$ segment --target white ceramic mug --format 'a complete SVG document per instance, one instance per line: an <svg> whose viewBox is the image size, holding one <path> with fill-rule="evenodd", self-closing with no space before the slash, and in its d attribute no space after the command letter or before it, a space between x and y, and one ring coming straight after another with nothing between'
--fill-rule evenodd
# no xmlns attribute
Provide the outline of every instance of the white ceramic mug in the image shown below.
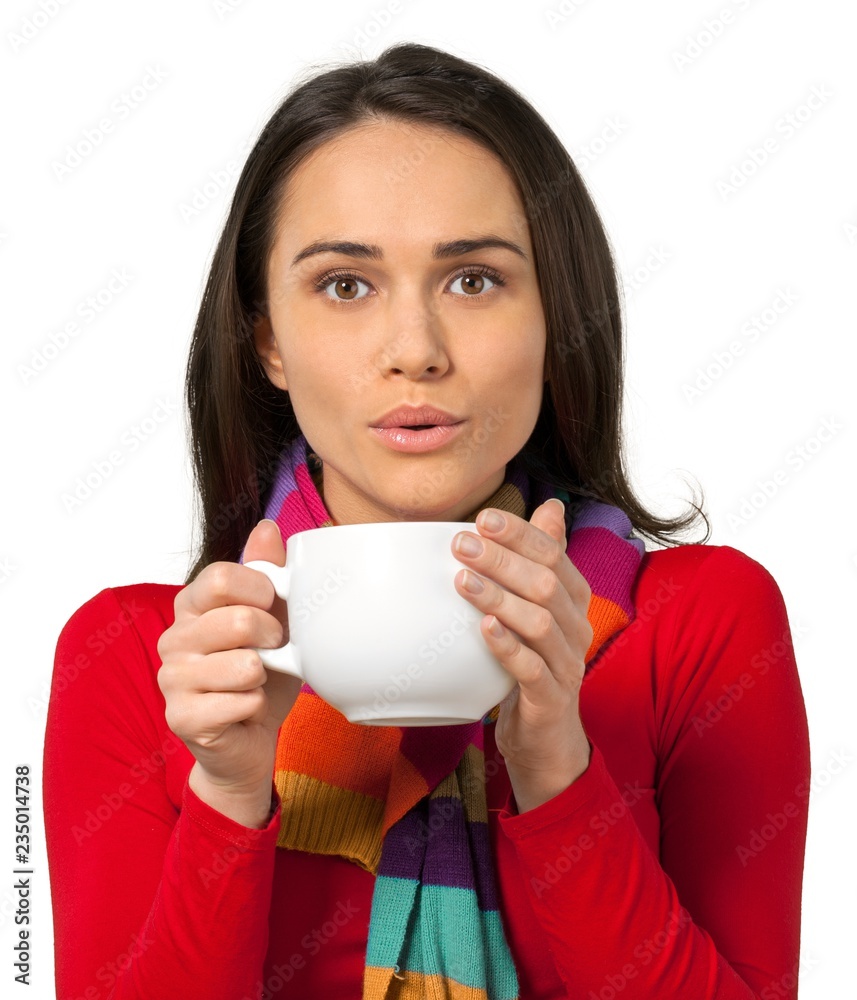
<svg viewBox="0 0 857 1000"><path fill-rule="evenodd" d="M460 530L478 532L474 523L422 521L334 525L297 532L287 538L285 567L260 559L244 564L269 576L278 595L288 602L289 643L277 649L255 648L266 666L298 677L351 722L372 725L407 726L459 724L478 721L511 691L515 682L487 646L478 626L484 615L455 590L454 577L464 566L451 552L452 539Z"/></svg>

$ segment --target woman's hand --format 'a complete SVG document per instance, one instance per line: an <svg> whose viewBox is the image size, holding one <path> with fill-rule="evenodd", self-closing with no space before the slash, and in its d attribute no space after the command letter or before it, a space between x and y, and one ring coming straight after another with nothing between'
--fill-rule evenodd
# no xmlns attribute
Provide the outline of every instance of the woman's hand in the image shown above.
<svg viewBox="0 0 857 1000"><path fill-rule="evenodd" d="M288 636L287 602L276 595L271 581L263 574L242 564L221 561L206 566L195 579L175 596L175 622L161 635L157 647L162 663L157 680L166 700L166 721L197 759L189 776L192 790L213 807L246 826L264 826L270 813L271 789L278 731L300 692L301 680L282 673L267 670L253 647L270 648L281 646ZM249 533L244 560L261 559L285 565L285 551L277 525L263 520Z"/></svg>
<svg viewBox="0 0 857 1000"><path fill-rule="evenodd" d="M455 576L456 590L485 615L479 627L490 649L518 684L501 704L496 726L496 743L505 760L519 812L536 807L569 786L589 765L590 746L580 720L578 698L593 630L586 616L592 591L586 580L567 557L563 508L560 502L548 501L537 508L529 522L513 514L491 508L480 512L476 522L483 553L468 556L457 549L458 538L475 536L462 531L453 541L453 554L468 567ZM489 513L499 514L506 523L498 530L490 532L484 522ZM483 591L474 594L466 589L467 579L483 582ZM500 636L491 630L499 624Z"/></svg>

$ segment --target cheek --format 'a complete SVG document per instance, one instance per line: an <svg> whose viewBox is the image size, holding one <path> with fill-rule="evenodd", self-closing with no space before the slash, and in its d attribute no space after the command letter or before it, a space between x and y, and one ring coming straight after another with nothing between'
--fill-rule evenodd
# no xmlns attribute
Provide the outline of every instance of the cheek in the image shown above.
<svg viewBox="0 0 857 1000"><path fill-rule="evenodd" d="M544 352L544 343L535 338L522 336L516 339L510 339L482 351L472 361L473 371L478 373L477 378L482 385L493 388L507 396L511 392L516 398L529 389L538 388L543 382Z"/></svg>
<svg viewBox="0 0 857 1000"><path fill-rule="evenodd" d="M522 375L540 366L543 362L546 349L546 329L543 314L539 306L531 310L524 308L517 309L514 316L509 318L508 324L503 332L497 339L497 345L505 356L509 365L518 367Z"/></svg>
<svg viewBox="0 0 857 1000"><path fill-rule="evenodd" d="M353 350L336 350L319 338L294 343L285 361L286 369L295 392L316 399L322 399L327 409L343 408L360 395L360 386L367 384L364 371L365 365Z"/></svg>

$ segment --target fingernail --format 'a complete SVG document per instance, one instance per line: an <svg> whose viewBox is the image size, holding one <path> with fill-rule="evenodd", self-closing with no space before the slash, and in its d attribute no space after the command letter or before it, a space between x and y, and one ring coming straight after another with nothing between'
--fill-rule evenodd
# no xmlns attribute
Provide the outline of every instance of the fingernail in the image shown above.
<svg viewBox="0 0 857 1000"><path fill-rule="evenodd" d="M489 531L496 532L502 529L505 525L505 519L499 514L493 511L489 511L482 514L480 519L482 527Z"/></svg>
<svg viewBox="0 0 857 1000"><path fill-rule="evenodd" d="M504 634L505 630L504 626L499 621L495 616L488 628L489 632L496 637L500 637Z"/></svg>
<svg viewBox="0 0 857 1000"><path fill-rule="evenodd" d="M546 501L548 502L552 501L559 504L564 516L565 510L565 504L559 498L550 498L550 501Z"/></svg>
<svg viewBox="0 0 857 1000"><path fill-rule="evenodd" d="M277 523L275 520L268 518L264 518L258 523L266 523L264 522L270 523L275 525L275 527L278 527Z"/></svg>
<svg viewBox="0 0 857 1000"><path fill-rule="evenodd" d="M471 535L465 534L456 535L456 549L461 553L468 556L476 556L482 553L484 548L482 542Z"/></svg>

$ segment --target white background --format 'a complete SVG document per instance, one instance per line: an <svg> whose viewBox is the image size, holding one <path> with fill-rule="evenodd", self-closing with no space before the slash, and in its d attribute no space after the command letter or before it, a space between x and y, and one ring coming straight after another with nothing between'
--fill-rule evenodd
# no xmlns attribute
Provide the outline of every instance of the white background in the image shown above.
<svg viewBox="0 0 857 1000"><path fill-rule="evenodd" d="M0 990L12 996L13 766L26 761L39 779L47 697L57 634L74 610L104 587L148 581L181 583L187 568L193 503L181 388L187 349L210 256L248 146L298 76L406 39L437 45L497 72L530 99L571 150L596 200L622 268L627 300L628 385L626 423L633 480L646 501L668 513L681 511L693 485L701 486L714 530L709 543L733 545L762 563L780 584L789 612L809 719L814 773L804 884L801 997L825 999L853 982L855 870L855 773L855 658L852 645L857 551L854 523L854 291L857 256L857 74L849 3L638 1L465 4L448 0L292 5L269 0L108 2L104 0L17 0L3 4L0 45L4 153L0 230L4 326L0 400L5 458L0 540L5 694L2 700L3 799L0 811ZM35 854L33 999L53 996L50 900L39 797L33 799ZM118 448L123 459L85 501L69 509L62 498ZM114 123L104 140L61 178L55 166L107 115ZM107 285L114 270L128 274L126 286L88 323L76 310ZM147 80L152 90L124 119L112 110L113 101ZM794 301L753 339L744 325L775 307L781 290ZM73 319L80 330L60 351L50 341ZM768 140L775 144L761 165L749 156ZM154 426L132 451L127 432ZM828 768L836 752L850 761L839 774ZM199 211L182 218L195 196Z"/></svg>

